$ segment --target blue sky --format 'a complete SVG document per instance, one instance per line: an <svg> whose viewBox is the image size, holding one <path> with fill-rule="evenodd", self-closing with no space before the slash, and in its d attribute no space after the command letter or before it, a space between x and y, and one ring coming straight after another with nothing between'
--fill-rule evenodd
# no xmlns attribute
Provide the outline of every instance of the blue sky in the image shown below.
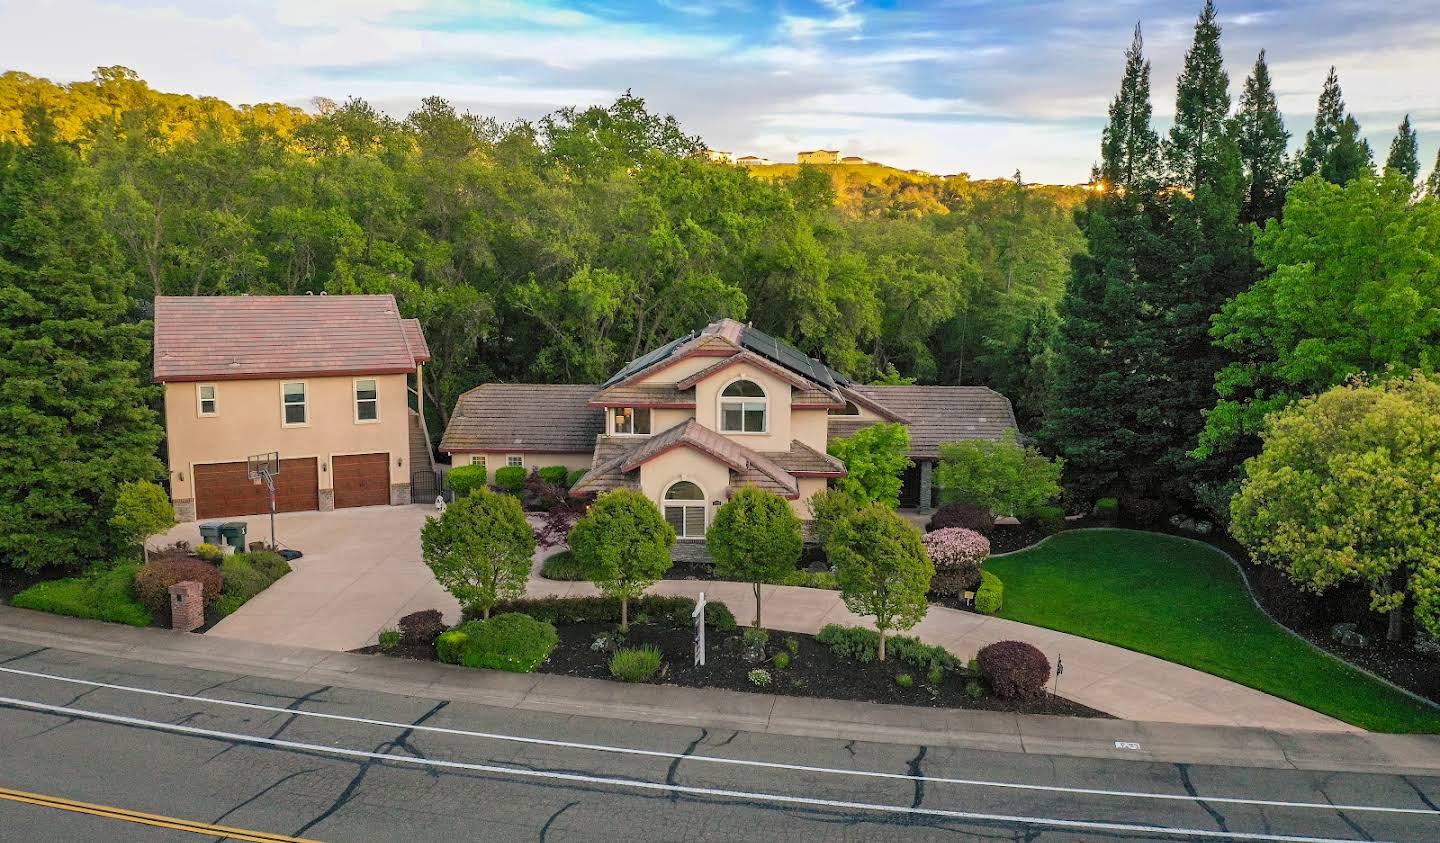
<svg viewBox="0 0 1440 843"><path fill-rule="evenodd" d="M606 103L628 88L706 139L713 148L789 161L799 149L827 147L908 168L993 178L1020 169L1031 182L1083 182L1096 155L1105 108L1116 88L1132 25L1141 21L1154 68L1155 110L1162 128L1172 110L1174 83L1200 2L1142 2L1138 0L783 0L660 0L646 3L602 0L330 0L199 2L0 0L0 66L60 80L85 79L96 65L126 64L161 89L216 95L235 102L278 100L306 106L313 97L362 97L398 116L436 93L465 109L506 119L537 117L562 105ZM1418 125L1427 173L1440 143L1440 23L1431 0L1222 0L1223 47L1236 95L1260 47L1266 48L1282 108L1297 142L1309 125L1327 68L1336 64L1347 101L1381 159L1404 112Z"/></svg>

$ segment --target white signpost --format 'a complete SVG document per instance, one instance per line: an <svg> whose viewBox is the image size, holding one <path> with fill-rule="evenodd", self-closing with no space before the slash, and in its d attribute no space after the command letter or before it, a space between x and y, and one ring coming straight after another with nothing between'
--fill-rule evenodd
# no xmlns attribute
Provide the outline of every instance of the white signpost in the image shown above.
<svg viewBox="0 0 1440 843"><path fill-rule="evenodd" d="M705 666L705 634L704 611L706 602L703 590L699 595L692 615L695 619L694 654L694 666Z"/></svg>

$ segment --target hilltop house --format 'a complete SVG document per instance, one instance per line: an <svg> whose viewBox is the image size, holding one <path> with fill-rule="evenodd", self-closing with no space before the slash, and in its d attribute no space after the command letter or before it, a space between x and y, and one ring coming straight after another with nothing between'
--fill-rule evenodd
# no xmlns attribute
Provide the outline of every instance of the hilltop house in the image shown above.
<svg viewBox="0 0 1440 843"><path fill-rule="evenodd" d="M413 473L433 486L432 454L410 380L431 357L418 320L403 319L391 295L323 296L279 296L159 297L154 302L154 379L163 385L169 486L178 518L189 520L269 512L269 490L247 474L247 457L278 451L277 511L322 510L355 506L409 504Z"/></svg>
<svg viewBox="0 0 1440 843"><path fill-rule="evenodd" d="M492 472L505 464L530 469L552 464L588 469L571 490L576 495L622 488L640 489L661 508L681 539L701 539L716 509L735 488L752 483L788 498L798 516L808 519L807 498L847 472L843 463L826 453L827 442L878 422L906 423L911 435L910 457L917 465L907 473L902 503L926 511L933 505L932 473L941 443L980 438L997 439L1017 425L1008 399L987 388L966 386L869 386L855 383L824 364L750 326L725 318L635 359L601 385L485 384L460 397L439 448L457 464L480 464Z"/></svg>
<svg viewBox="0 0 1440 843"><path fill-rule="evenodd" d="M740 166L765 166L771 163L770 159L754 155L746 155L735 159L734 163Z"/></svg>
<svg viewBox="0 0 1440 843"><path fill-rule="evenodd" d="M803 164L833 164L838 163L840 157L839 150L813 150L811 151L802 151L797 154L797 162Z"/></svg>
<svg viewBox="0 0 1440 843"><path fill-rule="evenodd" d="M852 156L845 156L839 160L841 164L862 164L867 163L863 157L851 155Z"/></svg>

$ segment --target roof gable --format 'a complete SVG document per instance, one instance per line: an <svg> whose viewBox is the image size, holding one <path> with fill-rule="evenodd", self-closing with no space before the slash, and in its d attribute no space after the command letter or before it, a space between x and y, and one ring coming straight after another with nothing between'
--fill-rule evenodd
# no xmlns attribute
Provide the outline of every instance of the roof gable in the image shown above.
<svg viewBox="0 0 1440 843"><path fill-rule="evenodd" d="M160 382L338 375L408 373L430 357L418 320L402 320L393 295L346 296L264 296L156 297L154 325L154 377Z"/></svg>

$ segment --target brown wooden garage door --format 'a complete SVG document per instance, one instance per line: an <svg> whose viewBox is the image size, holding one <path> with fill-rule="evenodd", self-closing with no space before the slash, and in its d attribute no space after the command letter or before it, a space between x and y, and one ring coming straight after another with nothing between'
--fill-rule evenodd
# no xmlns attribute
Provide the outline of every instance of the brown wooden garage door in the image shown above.
<svg viewBox="0 0 1440 843"><path fill-rule="evenodd" d="M334 473L334 500L336 508L389 504L389 453L375 453L359 455L335 456L332 461Z"/></svg>
<svg viewBox="0 0 1440 843"><path fill-rule="evenodd" d="M242 515L269 513L269 496L265 484L255 485L247 476L246 462L195 465L194 470L197 518L203 519ZM279 512L318 510L318 487L317 462L315 458L282 459L276 482L276 508Z"/></svg>

